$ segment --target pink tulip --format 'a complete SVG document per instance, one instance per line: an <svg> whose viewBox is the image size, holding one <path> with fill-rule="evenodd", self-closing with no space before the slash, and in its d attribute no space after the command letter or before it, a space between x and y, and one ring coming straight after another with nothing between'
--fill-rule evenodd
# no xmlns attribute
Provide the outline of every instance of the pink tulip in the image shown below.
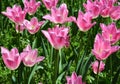
<svg viewBox="0 0 120 84"><path fill-rule="evenodd" d="M120 30L119 29L117 30L115 23L113 23L107 26L104 24L100 24L102 31L102 35L104 39L109 41L113 44L117 42L120 38Z"/></svg>
<svg viewBox="0 0 120 84"><path fill-rule="evenodd" d="M62 4L59 8L53 7L51 9L51 14L50 14L43 16L43 18L49 20L54 23L58 23L62 24L66 22L68 22L75 21L75 17L71 16L72 17L68 17L68 10L66 4Z"/></svg>
<svg viewBox="0 0 120 84"><path fill-rule="evenodd" d="M27 46L20 55L21 55L22 59L23 62L25 66L31 67L35 65L37 63L43 61L44 57L42 56L36 57L38 56L38 52L37 49L32 50L30 45L27 45Z"/></svg>
<svg viewBox="0 0 120 84"><path fill-rule="evenodd" d="M42 1L47 9L49 10L53 7L57 7L56 6L58 2L58 0L42 0Z"/></svg>
<svg viewBox="0 0 120 84"><path fill-rule="evenodd" d="M25 19L26 13L27 12L23 11L21 7L16 5L14 5L13 8L9 7L7 7L7 11L6 12L2 12L2 14L6 16L12 21L16 24L16 31L23 31L24 29L23 25L22 27L23 23L24 19ZM19 28L19 26L20 26L20 27Z"/></svg>
<svg viewBox="0 0 120 84"><path fill-rule="evenodd" d="M102 36L103 35L97 34L95 38L94 47L94 49L92 49L92 53L95 55L96 59L101 60L103 60L109 57L110 53L111 55L112 53L117 51L117 49L118 51L120 47L118 46L111 46L110 42L109 41L104 39Z"/></svg>
<svg viewBox="0 0 120 84"><path fill-rule="evenodd" d="M23 0L24 5L24 9L27 13L28 12L29 15L33 15L37 10L41 3L40 1L36 2L36 0Z"/></svg>
<svg viewBox="0 0 120 84"><path fill-rule="evenodd" d="M33 17L30 21L26 20L25 19L24 24L26 28L29 32L30 34L34 34L39 31L40 28L44 22L45 21L42 21L38 22L38 19L35 17Z"/></svg>
<svg viewBox="0 0 120 84"><path fill-rule="evenodd" d="M65 46L68 47L69 45L69 38L68 33L69 29L64 27L55 26L55 27L51 29L50 27L48 30L49 31L42 30L42 32L48 40L52 46L56 49L60 49Z"/></svg>
<svg viewBox="0 0 120 84"><path fill-rule="evenodd" d="M9 19L18 24L22 24L25 18L26 13L24 12L26 11L22 11L22 8L20 6L14 5L13 8L9 7L7 7L7 11L6 12L2 12L2 14L3 14L9 18Z"/></svg>
<svg viewBox="0 0 120 84"><path fill-rule="evenodd" d="M115 0L100 0L100 5L101 3L100 8L101 6L101 11L100 15L103 17L108 17L109 16L109 12L112 7L113 7L115 2L117 1Z"/></svg>
<svg viewBox="0 0 120 84"><path fill-rule="evenodd" d="M93 18L94 18L98 17L101 10L99 4L98 0L95 0L94 2L91 0L87 0L87 4L84 3L83 5L85 8L86 12L88 12L88 11L92 14Z"/></svg>
<svg viewBox="0 0 120 84"><path fill-rule="evenodd" d="M66 77L67 83L65 84L86 84L82 81L82 77L80 76L76 76L78 75L74 72L73 72L71 77L67 76Z"/></svg>
<svg viewBox="0 0 120 84"><path fill-rule="evenodd" d="M120 18L120 6L115 6L111 8L109 13L110 17L114 20L119 20Z"/></svg>
<svg viewBox="0 0 120 84"><path fill-rule="evenodd" d="M17 49L18 48L14 48L10 51L7 49L3 47L1 47L1 52L3 60L7 68L11 69L9 70L14 70L18 68L20 64L21 60L21 56L20 58L19 53Z"/></svg>
<svg viewBox="0 0 120 84"><path fill-rule="evenodd" d="M105 65L101 60L100 62L100 66L99 63L96 59L96 61L92 63L92 68L94 73L97 74L97 71L99 73L104 70L105 66ZM99 70L98 68L99 65Z"/></svg>
<svg viewBox="0 0 120 84"><path fill-rule="evenodd" d="M88 31L92 26L96 24L96 22L92 23L91 24L92 20L92 16L90 12L86 12L84 15L83 12L79 11L78 16L76 23L80 30L84 32Z"/></svg>

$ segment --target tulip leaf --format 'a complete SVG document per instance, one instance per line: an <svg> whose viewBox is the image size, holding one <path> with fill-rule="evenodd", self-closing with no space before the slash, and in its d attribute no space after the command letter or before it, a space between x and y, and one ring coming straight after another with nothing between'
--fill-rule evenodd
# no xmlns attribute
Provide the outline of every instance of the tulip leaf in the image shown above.
<svg viewBox="0 0 120 84"><path fill-rule="evenodd" d="M56 84L60 84L59 83L63 77L65 73L65 71L61 73L58 77L56 81Z"/></svg>
<svg viewBox="0 0 120 84"><path fill-rule="evenodd" d="M120 65L118 69L118 70L115 75L113 79L111 84L116 84L119 76L120 74Z"/></svg>
<svg viewBox="0 0 120 84"><path fill-rule="evenodd" d="M91 64L93 57L91 54L90 55L86 61L84 65L83 67L82 65L83 69L82 67L82 72L83 80L85 78L88 70Z"/></svg>
<svg viewBox="0 0 120 84"><path fill-rule="evenodd" d="M15 76L12 75L12 83L15 84L16 83L16 79Z"/></svg>
<svg viewBox="0 0 120 84"><path fill-rule="evenodd" d="M36 70L38 66L36 64L33 68L33 69L30 75L28 80L28 84L30 84L32 78L34 74L34 73Z"/></svg>
<svg viewBox="0 0 120 84"><path fill-rule="evenodd" d="M37 46L37 38L35 38L32 44L32 48L36 48Z"/></svg>
<svg viewBox="0 0 120 84"><path fill-rule="evenodd" d="M78 62L77 65L76 72L78 73L82 71L80 70L82 67L84 60L85 53L84 53Z"/></svg>

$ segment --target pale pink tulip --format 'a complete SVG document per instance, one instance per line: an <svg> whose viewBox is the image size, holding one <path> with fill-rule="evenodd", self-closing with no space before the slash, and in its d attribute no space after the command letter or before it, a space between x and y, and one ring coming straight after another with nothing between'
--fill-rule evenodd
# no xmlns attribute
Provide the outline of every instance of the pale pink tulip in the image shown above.
<svg viewBox="0 0 120 84"><path fill-rule="evenodd" d="M25 18L26 12L22 10L22 8L20 6L14 5L13 8L9 7L8 6L6 12L2 12L2 14L3 14L9 18L9 19L18 24L22 24Z"/></svg>
<svg viewBox="0 0 120 84"><path fill-rule="evenodd" d="M73 71L71 78L70 76L66 76L67 83L65 84L85 84L82 80L82 76L76 76L78 75L74 72Z"/></svg>
<svg viewBox="0 0 120 84"><path fill-rule="evenodd" d="M111 8L109 13L110 17L114 20L119 20L120 18L120 6L115 6Z"/></svg>
<svg viewBox="0 0 120 84"><path fill-rule="evenodd" d="M91 0L87 0L87 4L84 3L83 5L85 8L86 12L88 12L88 11L92 14L93 18L95 18L99 16L101 10L98 0L95 0L94 2Z"/></svg>
<svg viewBox="0 0 120 84"><path fill-rule="evenodd" d="M78 16L76 23L80 30L84 32L88 31L92 26L96 24L96 22L93 22L92 24L92 16L90 12L86 12L85 14L81 11L79 11Z"/></svg>
<svg viewBox="0 0 120 84"><path fill-rule="evenodd" d="M21 55L22 59L24 65L30 67L34 66L36 63L43 61L44 57L42 56L37 57L38 55L38 50L36 49L32 50L30 45L27 45L27 46L20 55Z"/></svg>
<svg viewBox="0 0 120 84"><path fill-rule="evenodd" d="M100 26L102 30L102 35L104 39L109 41L113 44L117 42L120 38L120 30L116 28L116 27L115 23L113 23L111 24L106 26L105 24L100 24Z"/></svg>
<svg viewBox="0 0 120 84"><path fill-rule="evenodd" d="M49 10L53 7L57 7L56 6L58 2L58 0L42 0L42 1L47 9Z"/></svg>
<svg viewBox="0 0 120 84"><path fill-rule="evenodd" d="M33 15L37 10L41 3L40 1L36 2L36 0L23 0L24 5L24 9L29 15Z"/></svg>
<svg viewBox="0 0 120 84"><path fill-rule="evenodd" d="M23 23L24 19L25 19L26 13L27 12L23 11L21 7L16 5L14 5L13 8L9 7L8 6L6 12L2 12L2 14L6 16L12 21L16 24L16 31L23 31L24 29L23 25L22 27ZM19 26L20 26L20 27L19 28Z"/></svg>
<svg viewBox="0 0 120 84"><path fill-rule="evenodd" d="M110 9L115 5L113 4L117 1L115 0L100 0L101 13L99 14L103 17L108 17L109 15Z"/></svg>
<svg viewBox="0 0 120 84"><path fill-rule="evenodd" d="M101 60L103 60L109 57L111 53L112 54L113 52L117 52L115 51L119 50L120 47L118 46L111 46L110 41L106 40L101 36L103 35L97 34L95 38L94 47L94 49L92 49L92 53L95 55L96 59Z"/></svg>
<svg viewBox="0 0 120 84"><path fill-rule="evenodd" d="M62 4L62 6L61 4L59 8L53 7L51 9L51 14L50 14L43 16L43 18L49 20L54 23L58 23L62 24L66 22L68 22L75 21L75 17L72 16L68 17L68 10L66 4Z"/></svg>
<svg viewBox="0 0 120 84"><path fill-rule="evenodd" d="M103 71L105 67L105 66L104 62L100 61L100 65L99 62L97 60L96 61L92 63L92 68L94 73L97 74L97 71L99 73ZM99 65L99 70L98 68Z"/></svg>
<svg viewBox="0 0 120 84"><path fill-rule="evenodd" d="M39 31L39 30L42 25L43 23L44 25L44 21L42 21L38 22L38 19L35 17L33 17L30 21L26 20L25 19L24 24L26 28L29 32L30 34L34 34Z"/></svg>
<svg viewBox="0 0 120 84"><path fill-rule="evenodd" d="M2 58L7 68L11 69L9 70L14 70L18 68L20 64L21 60L21 58L17 49L17 48L10 49L12 50L10 51L7 49L3 47L1 47L1 50Z"/></svg>
<svg viewBox="0 0 120 84"><path fill-rule="evenodd" d="M69 29L64 27L55 26L55 27L51 29L50 27L48 30L49 31L42 30L42 32L48 40L52 46L56 49L60 49L65 46L66 47L70 46L69 45L69 38L68 33Z"/></svg>

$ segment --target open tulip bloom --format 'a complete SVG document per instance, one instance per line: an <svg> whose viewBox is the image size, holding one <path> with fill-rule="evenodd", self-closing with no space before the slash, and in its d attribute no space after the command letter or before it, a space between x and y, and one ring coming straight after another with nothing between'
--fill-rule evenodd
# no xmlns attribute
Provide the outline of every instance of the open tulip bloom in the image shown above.
<svg viewBox="0 0 120 84"><path fill-rule="evenodd" d="M43 30L42 31L42 32L48 40L50 43L54 48L59 50L60 49L65 46L66 47L70 46L69 45L69 38L68 33L69 29L64 27L55 26L55 27L51 29L50 27L48 30L49 31Z"/></svg>
<svg viewBox="0 0 120 84"><path fill-rule="evenodd" d="M33 15L37 10L41 3L40 1L36 2L36 0L23 0L24 5L24 9L29 15Z"/></svg>
<svg viewBox="0 0 120 84"><path fill-rule="evenodd" d="M112 53L117 51L117 49L118 51L120 47L118 46L111 46L110 42L109 41L104 39L102 36L103 35L97 34L95 38L94 47L94 49L92 49L92 53L95 55L96 59L101 60L103 60L109 57Z"/></svg>
<svg viewBox="0 0 120 84"><path fill-rule="evenodd" d="M50 14L43 16L44 19L49 20L54 23L58 23L62 24L66 22L70 22L75 21L75 17L72 16L68 17L68 10L66 4L61 4L59 8L53 7L51 9L51 14Z"/></svg>
<svg viewBox="0 0 120 84"><path fill-rule="evenodd" d="M92 26L96 24L96 22L91 23L92 21L92 16L90 12L86 12L85 14L81 11L79 11L78 16L76 23L80 30L84 32L88 31Z"/></svg>
<svg viewBox="0 0 120 84"><path fill-rule="evenodd" d="M26 20L25 19L24 24L26 28L29 32L30 34L34 34L39 31L40 27L44 24L44 21L42 21L38 22L38 19L35 17L33 17L30 21Z"/></svg>
<svg viewBox="0 0 120 84"><path fill-rule="evenodd" d="M100 4L101 10L100 15L103 17L108 17L109 15L110 10L114 5L114 3L118 0L100 0Z"/></svg>
<svg viewBox="0 0 120 84"><path fill-rule="evenodd" d="M111 8L109 13L110 17L114 20L119 20L120 18L120 6L115 6Z"/></svg>
<svg viewBox="0 0 120 84"><path fill-rule="evenodd" d="M10 49L12 50L10 51L7 49L3 47L1 47L1 50L2 58L7 68L11 69L9 70L14 70L18 68L20 64L21 60L21 58L17 49L17 48Z"/></svg>
<svg viewBox="0 0 120 84"><path fill-rule="evenodd" d="M16 31L23 31L24 29L23 22L25 18L26 14L26 12L22 10L22 8L20 6L14 5L13 8L9 7L8 6L6 12L2 12L2 14L6 16L12 21L16 24ZM20 27L19 28L19 26L20 26Z"/></svg>
<svg viewBox="0 0 120 84"><path fill-rule="evenodd" d="M27 45L27 46L20 55L21 55L22 59L24 65L30 67L34 66L36 63L43 61L44 57L42 56L37 57L38 55L38 50L36 49L32 50L30 45Z"/></svg>
<svg viewBox="0 0 120 84"><path fill-rule="evenodd" d="M66 76L67 83L65 84L85 84L82 80L82 76L77 76L77 75L74 71L71 76L70 78L70 76Z"/></svg>
<svg viewBox="0 0 120 84"><path fill-rule="evenodd" d="M104 70L105 66L104 62L100 61L100 65L99 62L97 60L96 61L92 63L92 67L93 71L95 74L99 73ZM98 68L99 65L99 70Z"/></svg>
<svg viewBox="0 0 120 84"><path fill-rule="evenodd" d="M42 1L47 9L49 10L53 7L57 7L56 6L58 2L58 0L42 0Z"/></svg>
<svg viewBox="0 0 120 84"><path fill-rule="evenodd" d="M99 4L98 0L95 0L94 2L91 0L87 0L87 4L84 3L83 5L86 11L87 13L87 11L91 12L91 13L93 17L93 18L97 18L99 16L101 9L99 5Z"/></svg>
<svg viewBox="0 0 120 84"><path fill-rule="evenodd" d="M109 25L105 26L107 25L101 23L100 26L102 30L102 35L104 39L109 41L113 44L117 42L120 38L120 29L117 29L115 23L113 23Z"/></svg>

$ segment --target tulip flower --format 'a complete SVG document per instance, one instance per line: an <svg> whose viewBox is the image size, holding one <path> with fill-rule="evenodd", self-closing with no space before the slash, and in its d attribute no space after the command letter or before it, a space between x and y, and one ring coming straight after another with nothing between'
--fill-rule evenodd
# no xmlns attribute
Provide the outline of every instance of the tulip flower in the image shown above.
<svg viewBox="0 0 120 84"><path fill-rule="evenodd" d="M24 9L29 15L33 15L37 10L41 3L40 1L36 2L36 0L23 0L24 5Z"/></svg>
<svg viewBox="0 0 120 84"><path fill-rule="evenodd" d="M71 77L67 76L66 77L67 83L65 84L86 84L82 81L82 77L80 76L76 76L78 75L74 72L73 72Z"/></svg>
<svg viewBox="0 0 120 84"><path fill-rule="evenodd" d="M98 61L96 61L92 63L92 68L94 73L97 74L97 71L99 73L104 70L105 66L105 64L101 61L100 60L100 65ZM99 65L99 70L98 68Z"/></svg>
<svg viewBox="0 0 120 84"><path fill-rule="evenodd" d="M115 23L113 23L107 26L106 25L101 23L100 25L102 30L102 35L104 39L109 41L113 44L117 42L120 38L120 30L116 28L116 27Z"/></svg>
<svg viewBox="0 0 120 84"><path fill-rule="evenodd" d="M109 15L110 9L115 5L113 4L117 1L115 0L100 0L100 5L101 3L100 8L101 6L101 11L100 15L103 17L108 17Z"/></svg>
<svg viewBox="0 0 120 84"><path fill-rule="evenodd" d="M58 0L42 0L42 1L47 9L49 10L53 7L57 7L56 6L58 2Z"/></svg>
<svg viewBox="0 0 120 84"><path fill-rule="evenodd" d="M27 45L27 46L20 55L21 55L22 59L24 65L30 67L34 66L36 63L43 61L44 57L42 56L37 57L38 55L38 50L36 49L32 50L30 45Z"/></svg>
<svg viewBox="0 0 120 84"><path fill-rule="evenodd" d="M90 12L86 12L85 14L81 11L79 11L78 16L76 23L80 30L84 32L88 31L92 26L96 24L96 22L91 23L92 21L92 16Z"/></svg>
<svg viewBox="0 0 120 84"><path fill-rule="evenodd" d="M60 49L65 46L66 47L70 46L69 45L69 41L68 30L70 29L63 27L55 26L55 27L51 29L50 27L48 30L49 31L43 30L42 31L42 32L48 40L50 43L54 48L59 50Z"/></svg>
<svg viewBox="0 0 120 84"><path fill-rule="evenodd" d="M95 18L99 16L101 10L99 4L100 3L96 0L94 2L91 0L87 0L87 4L84 3L83 5L85 8L86 12L88 12L88 11L92 14L93 18Z"/></svg>
<svg viewBox="0 0 120 84"><path fill-rule="evenodd" d="M8 6L6 12L2 12L2 14L6 16L12 21L16 24L16 31L23 31L24 30L23 23L24 20L26 15L26 12L22 10L22 8L20 6L14 5L13 8L9 7ZM19 26L20 26L20 27L19 28Z"/></svg>
<svg viewBox="0 0 120 84"><path fill-rule="evenodd" d="M68 22L75 21L75 17L72 16L68 17L68 10L66 4L62 4L59 8L53 7L51 9L51 14L50 14L43 16L44 19L49 20L52 22L57 24L58 23L62 24L66 22Z"/></svg>
<svg viewBox="0 0 120 84"><path fill-rule="evenodd" d="M38 19L35 17L33 17L30 21L26 20L25 19L24 24L26 28L29 32L30 34L34 34L39 31L40 28L44 22L45 21L42 21L38 22Z"/></svg>
<svg viewBox="0 0 120 84"><path fill-rule="evenodd" d="M17 48L10 49L12 50L10 51L7 49L3 47L1 47L1 50L2 58L7 68L11 69L9 70L14 70L18 68L20 64L21 60L21 58L17 49Z"/></svg>
<svg viewBox="0 0 120 84"><path fill-rule="evenodd" d="M101 36L103 35L97 34L95 38L94 47L94 49L92 49L92 53L95 55L96 59L101 60L103 60L109 57L112 53L117 51L117 49L118 51L120 47L118 46L111 46L110 41L106 40Z"/></svg>
<svg viewBox="0 0 120 84"><path fill-rule="evenodd" d="M110 17L114 20L119 20L120 18L120 6L115 6L111 8L109 13Z"/></svg>

